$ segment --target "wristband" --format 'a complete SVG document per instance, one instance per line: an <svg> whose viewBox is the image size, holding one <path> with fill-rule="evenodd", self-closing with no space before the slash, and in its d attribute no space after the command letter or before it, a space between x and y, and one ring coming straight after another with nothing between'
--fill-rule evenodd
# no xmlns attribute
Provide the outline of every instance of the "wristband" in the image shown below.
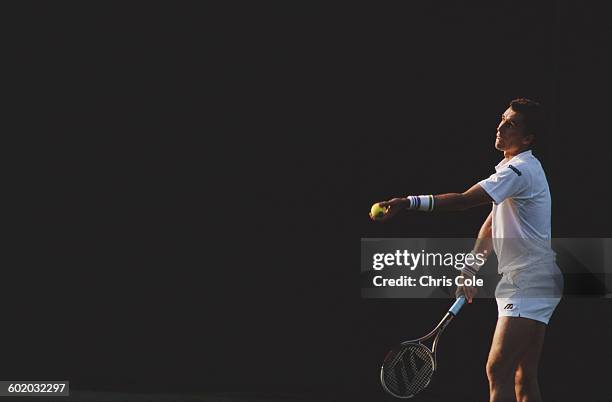
<svg viewBox="0 0 612 402"><path fill-rule="evenodd" d="M433 211L434 205L434 199L433 195L421 195L419 196L411 196L405 197L410 201L410 205L407 209L423 211L427 211L429 212Z"/></svg>

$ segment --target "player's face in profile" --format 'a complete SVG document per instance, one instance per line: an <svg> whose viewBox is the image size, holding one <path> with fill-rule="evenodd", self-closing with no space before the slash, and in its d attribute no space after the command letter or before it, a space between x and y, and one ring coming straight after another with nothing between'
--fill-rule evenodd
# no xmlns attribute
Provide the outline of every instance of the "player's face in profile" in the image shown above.
<svg viewBox="0 0 612 402"><path fill-rule="evenodd" d="M495 148L501 151L511 152L515 152L521 149L525 144L525 134L523 120L521 115L510 108L509 108L502 114L500 122L498 125L495 144Z"/></svg>

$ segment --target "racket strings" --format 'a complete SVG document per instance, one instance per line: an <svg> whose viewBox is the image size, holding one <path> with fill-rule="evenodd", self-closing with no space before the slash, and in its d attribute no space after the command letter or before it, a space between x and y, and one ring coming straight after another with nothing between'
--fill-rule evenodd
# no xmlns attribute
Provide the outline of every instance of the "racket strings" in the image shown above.
<svg viewBox="0 0 612 402"><path fill-rule="evenodd" d="M392 352L388 357L383 366L383 381L390 392L400 397L409 397L419 392L428 386L434 371L433 362L433 357L427 348L419 344L411 344Z"/></svg>

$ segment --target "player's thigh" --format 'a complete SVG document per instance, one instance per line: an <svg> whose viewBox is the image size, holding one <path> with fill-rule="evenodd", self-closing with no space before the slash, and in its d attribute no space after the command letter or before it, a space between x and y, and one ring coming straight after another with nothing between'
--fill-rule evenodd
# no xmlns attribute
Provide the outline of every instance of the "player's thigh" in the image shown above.
<svg viewBox="0 0 612 402"><path fill-rule="evenodd" d="M534 320L520 317L515 317L501 316L498 319L489 355L487 363L487 373L491 376L502 376L512 378L511 374L513 374L521 361L525 364L537 363L541 346L538 345L545 329L545 324Z"/></svg>
<svg viewBox="0 0 612 402"><path fill-rule="evenodd" d="M515 380L517 382L522 382L526 380L537 378L537 371L540 358L544 342L546 326L542 323L535 321L534 322L538 324L534 330L533 329L532 335L525 351L519 358Z"/></svg>

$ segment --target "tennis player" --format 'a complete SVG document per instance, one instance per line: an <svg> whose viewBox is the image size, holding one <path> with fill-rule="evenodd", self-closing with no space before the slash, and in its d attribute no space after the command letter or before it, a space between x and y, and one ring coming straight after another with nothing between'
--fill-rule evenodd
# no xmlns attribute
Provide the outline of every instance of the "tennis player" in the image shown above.
<svg viewBox="0 0 612 402"><path fill-rule="evenodd" d="M512 100L501 117L495 141L495 148L504 153L504 158L495 168L495 173L479 182L463 193L453 193L395 198L379 204L388 209L384 216L378 219L383 221L393 218L402 210L439 211L463 210L485 204L492 204L492 210L482 225L472 252L490 255L494 250L498 259L498 269L502 277L495 291L499 315L486 367L490 392L490 402L535 402L542 401L537 378L538 365L548 322L561 297L562 276L555 262L555 254L550 247L551 233L551 197L543 168L531 149L543 121L540 105L532 100L521 98ZM472 287L463 287L457 290L471 303L477 291ZM462 270L462 276L471 277L479 270L477 265Z"/></svg>

